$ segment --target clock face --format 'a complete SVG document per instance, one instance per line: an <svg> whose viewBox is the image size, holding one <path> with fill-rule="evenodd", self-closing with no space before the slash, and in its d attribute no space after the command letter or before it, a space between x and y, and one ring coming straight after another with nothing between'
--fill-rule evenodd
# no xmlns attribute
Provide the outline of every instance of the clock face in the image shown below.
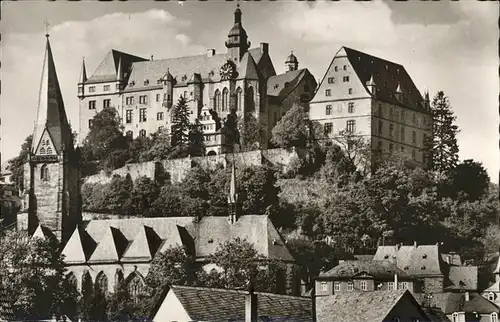
<svg viewBox="0 0 500 322"><path fill-rule="evenodd" d="M228 62L221 67L220 71L220 75L222 79L231 79L234 73L234 67L232 63Z"/></svg>

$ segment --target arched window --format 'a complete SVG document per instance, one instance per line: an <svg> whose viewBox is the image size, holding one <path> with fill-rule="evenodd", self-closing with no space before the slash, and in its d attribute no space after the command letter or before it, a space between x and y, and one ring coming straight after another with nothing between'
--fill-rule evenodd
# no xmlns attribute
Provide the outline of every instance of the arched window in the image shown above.
<svg viewBox="0 0 500 322"><path fill-rule="evenodd" d="M452 322L456 322L460 321L458 319L458 313L456 312L455 311L452 315Z"/></svg>
<svg viewBox="0 0 500 322"><path fill-rule="evenodd" d="M41 147L40 150L40 155L42 155L46 154L45 148L43 147Z"/></svg>
<svg viewBox="0 0 500 322"><path fill-rule="evenodd" d="M106 295L108 291L108 279L106 275L102 271L96 276L95 289L96 293L98 292L103 295Z"/></svg>
<svg viewBox="0 0 500 322"><path fill-rule="evenodd" d="M221 95L219 90L218 89L215 91L214 100L214 109L217 111L215 112L220 112L221 110Z"/></svg>
<svg viewBox="0 0 500 322"><path fill-rule="evenodd" d="M73 272L70 272L66 277L67 280L70 285L74 286L75 289L79 288L78 287L78 282L76 277Z"/></svg>
<svg viewBox="0 0 500 322"><path fill-rule="evenodd" d="M93 293L93 286L92 279L88 271L85 271L82 276L81 294L84 299L90 299Z"/></svg>
<svg viewBox="0 0 500 322"><path fill-rule="evenodd" d="M144 294L145 286L144 281L142 277L139 273L135 272L134 272L126 279L128 280L127 284L127 288L130 298L136 303L138 302L141 294Z"/></svg>
<svg viewBox="0 0 500 322"><path fill-rule="evenodd" d="M42 181L48 181L49 179L49 173L48 168L46 164L45 164L41 166L40 177Z"/></svg>
<svg viewBox="0 0 500 322"><path fill-rule="evenodd" d="M222 111L225 111L229 109L228 100L228 89L226 88L223 89L222 100Z"/></svg>
<svg viewBox="0 0 500 322"><path fill-rule="evenodd" d="M117 290L121 283L123 283L124 279L123 273L122 270L118 269L117 268L115 275L115 286L114 284L115 291Z"/></svg>
<svg viewBox="0 0 500 322"><path fill-rule="evenodd" d="M245 102L245 112L253 113L255 110L254 92L253 87L249 87L246 91Z"/></svg>
<svg viewBox="0 0 500 322"><path fill-rule="evenodd" d="M52 150L50 146L48 146L47 149L47 154L52 154Z"/></svg>
<svg viewBox="0 0 500 322"><path fill-rule="evenodd" d="M129 130L126 132L126 135L127 137L132 138L133 136L133 131Z"/></svg>
<svg viewBox="0 0 500 322"><path fill-rule="evenodd" d="M237 107L236 105L237 110L242 110L242 100L243 96L242 89L239 87L238 86L237 93Z"/></svg>
<svg viewBox="0 0 500 322"><path fill-rule="evenodd" d="M490 316L491 322L498 322L498 314L496 312L492 312Z"/></svg>

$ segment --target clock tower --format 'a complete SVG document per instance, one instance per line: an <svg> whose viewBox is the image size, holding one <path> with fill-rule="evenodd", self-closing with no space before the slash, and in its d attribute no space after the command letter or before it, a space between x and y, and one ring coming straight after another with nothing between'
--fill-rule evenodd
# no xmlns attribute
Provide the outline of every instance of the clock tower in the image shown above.
<svg viewBox="0 0 500 322"><path fill-rule="evenodd" d="M248 41L248 37L245 30L242 26L242 22L241 18L242 14L238 4L236 9L234 13L234 24L230 31L228 35L228 39L226 40L225 44L228 49L229 59L235 63L239 63L244 54L245 54L250 46L250 42Z"/></svg>

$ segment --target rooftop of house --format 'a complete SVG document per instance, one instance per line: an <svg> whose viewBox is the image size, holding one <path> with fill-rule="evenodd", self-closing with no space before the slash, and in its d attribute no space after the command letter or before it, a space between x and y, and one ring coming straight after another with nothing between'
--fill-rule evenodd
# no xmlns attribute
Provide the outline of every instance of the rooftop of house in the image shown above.
<svg viewBox="0 0 500 322"><path fill-rule="evenodd" d="M272 223L268 216L243 215L234 223L230 223L226 217L208 216L197 220L193 217L139 218L90 220L74 231L63 250L66 263L71 264L117 262L150 261L158 251L162 251L171 246L183 245L200 260L215 252L219 245L239 237L253 244L259 253L271 259L279 259L290 262L294 260L278 232Z"/></svg>
<svg viewBox="0 0 500 322"><path fill-rule="evenodd" d="M486 299L478 293L474 292L447 292L443 293L432 293L431 306L440 308L445 314L451 314L455 312L476 312L482 314L490 314L494 312L499 312L499 307ZM469 300L466 300L466 293L469 293Z"/></svg>
<svg viewBox="0 0 500 322"><path fill-rule="evenodd" d="M418 245L416 244L408 246L404 245L386 246L379 246L374 257L374 260L391 260L396 259L396 265L408 274L414 276L437 275L443 275L441 264L441 258L438 245Z"/></svg>
<svg viewBox="0 0 500 322"><path fill-rule="evenodd" d="M201 321L245 321L245 297L249 292L243 291L198 287L182 286L172 286L169 292L173 292L182 305L182 306L192 320ZM312 304L310 298L256 292L258 307L258 313L260 318L267 317L267 321L299 321L303 322L312 320Z"/></svg>
<svg viewBox="0 0 500 322"><path fill-rule="evenodd" d="M409 278L408 274L400 269L393 263L391 261L383 260L348 260L340 263L329 271L320 274L319 279L340 278L338 279L352 278L362 274L366 274L375 278L392 279L396 273L400 279Z"/></svg>
<svg viewBox="0 0 500 322"><path fill-rule="evenodd" d="M386 317L401 299L406 298L411 301L416 305L419 305L408 290L397 290L395 291L356 292L343 293L327 296L320 296L316 298L316 314L318 322L335 321L366 322L370 322L385 321Z"/></svg>
<svg viewBox="0 0 500 322"><path fill-rule="evenodd" d="M311 86L311 91L315 89L316 85L316 82L314 78L306 68L297 70L291 71L281 74L269 77L267 84L267 94L275 103L279 103L283 101L292 92L304 77L308 76L314 81L314 85Z"/></svg>

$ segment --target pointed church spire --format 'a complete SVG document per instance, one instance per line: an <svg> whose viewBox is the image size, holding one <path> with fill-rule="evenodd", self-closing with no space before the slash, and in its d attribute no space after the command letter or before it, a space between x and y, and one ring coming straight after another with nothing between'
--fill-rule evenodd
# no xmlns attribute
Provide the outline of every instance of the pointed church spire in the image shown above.
<svg viewBox="0 0 500 322"><path fill-rule="evenodd" d="M61 91L58 80L49 39L49 35L47 34L46 46L42 71L37 110L37 116L33 136L32 152L35 153L45 132L47 132L47 138L50 139L52 145L58 154L64 147L68 148L72 146L71 130L66 115Z"/></svg>
<svg viewBox="0 0 500 322"><path fill-rule="evenodd" d="M80 73L79 83L82 84L86 82L87 80L86 68L85 63L85 59L83 56L82 62L81 75Z"/></svg>

